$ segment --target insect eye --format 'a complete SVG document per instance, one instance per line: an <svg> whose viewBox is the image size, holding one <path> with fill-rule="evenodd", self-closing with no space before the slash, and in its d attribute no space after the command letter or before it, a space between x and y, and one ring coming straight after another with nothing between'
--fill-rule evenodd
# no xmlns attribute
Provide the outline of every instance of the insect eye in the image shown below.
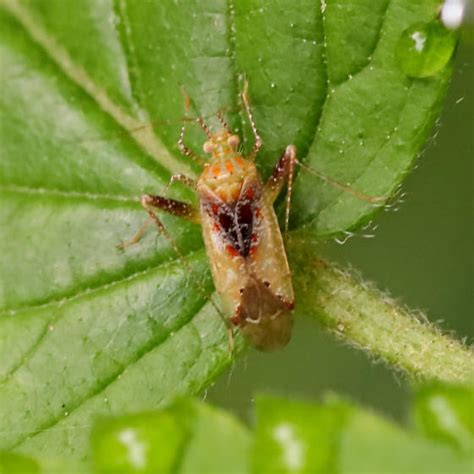
<svg viewBox="0 0 474 474"><path fill-rule="evenodd" d="M234 149L237 148L240 142L240 137L237 135L231 135L227 140L227 142L228 146Z"/></svg>
<svg viewBox="0 0 474 474"><path fill-rule="evenodd" d="M210 141L206 141L203 146L203 151L206 153L211 153L215 150L216 146L214 142Z"/></svg>

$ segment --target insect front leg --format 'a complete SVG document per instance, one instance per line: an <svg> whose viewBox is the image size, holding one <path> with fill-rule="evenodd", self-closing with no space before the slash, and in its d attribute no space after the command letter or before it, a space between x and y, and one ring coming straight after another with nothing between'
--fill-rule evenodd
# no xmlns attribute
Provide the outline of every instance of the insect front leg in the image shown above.
<svg viewBox="0 0 474 474"><path fill-rule="evenodd" d="M176 200L156 195L145 194L141 198L141 204L147 212L149 216L149 218L139 229L132 238L116 246L122 249L131 245L138 243L146 231L151 221L154 221L161 231L168 235L163 225L151 208L156 208L171 214L188 220L195 223L200 223L199 211L191 204Z"/></svg>
<svg viewBox="0 0 474 474"><path fill-rule="evenodd" d="M294 170L297 163L296 154L296 149L294 145L288 145L275 166L271 175L265 185L264 191L270 203L274 203L282 188L286 180L287 186L287 190L285 210L285 233L288 229L292 190L294 175Z"/></svg>

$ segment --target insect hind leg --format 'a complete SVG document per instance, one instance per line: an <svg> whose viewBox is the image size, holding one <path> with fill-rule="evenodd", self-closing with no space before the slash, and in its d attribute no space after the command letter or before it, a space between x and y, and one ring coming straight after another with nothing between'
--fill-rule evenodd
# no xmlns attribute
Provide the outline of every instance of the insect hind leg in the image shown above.
<svg viewBox="0 0 474 474"><path fill-rule="evenodd" d="M147 219L137 231L131 238L116 245L117 248L122 250L132 245L136 244L141 240L149 226L150 222L151 224L151 219Z"/></svg>
<svg viewBox="0 0 474 474"><path fill-rule="evenodd" d="M188 220L195 223L200 223L199 211L195 207L190 204L180 201L156 195L145 194L141 198L141 203L142 205L149 215L149 219L141 226L131 239L128 240L117 245L117 248L122 249L139 242L145 233L151 221L155 222L159 221L158 227L161 229L162 224L154 213L150 213L152 207L154 207L171 214Z"/></svg>
<svg viewBox="0 0 474 474"><path fill-rule="evenodd" d="M151 221L155 223L161 233L168 241L176 254L183 263L190 275L192 275L200 293L207 299L208 295L206 291L201 285L199 276L196 275L189 262L179 248L176 242L167 230L165 226L156 213L155 208L195 222L199 222L199 213L192 205L184 202L162 197L163 196L145 194L141 199L141 203L145 210L148 214L149 218L131 240L121 245L125 246L129 242L136 243L141 237ZM209 300L219 316L224 322L226 326L229 351L232 356L235 347L233 334L229 319L224 316L220 308L210 295Z"/></svg>
<svg viewBox="0 0 474 474"><path fill-rule="evenodd" d="M305 164L298 160L296 160L296 164L309 173L317 177L322 181L327 183L332 186L345 192L350 194L359 199L370 203L376 206L382 205L390 196L375 196L369 195L352 187L350 184L343 183L339 181L329 177L323 173Z"/></svg>
<svg viewBox="0 0 474 474"><path fill-rule="evenodd" d="M306 165L297 159L296 154L296 149L294 145L288 145L275 166L271 175L265 185L265 192L272 204L275 201L286 181L287 187L285 210L285 232L288 231L291 202L295 170L296 164L309 173L317 177L322 181L356 197L361 200L366 201L375 206L383 205L389 196L374 196L368 195L346 184L329 177L322 173Z"/></svg>

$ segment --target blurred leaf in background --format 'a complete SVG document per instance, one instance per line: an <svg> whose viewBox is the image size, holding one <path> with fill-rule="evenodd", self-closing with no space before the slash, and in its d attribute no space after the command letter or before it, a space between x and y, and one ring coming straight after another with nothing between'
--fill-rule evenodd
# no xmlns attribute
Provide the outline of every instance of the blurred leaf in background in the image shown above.
<svg viewBox="0 0 474 474"><path fill-rule="evenodd" d="M189 400L181 400L161 411L102 419L95 424L87 463L81 465L81 472L100 474L159 473L190 474L250 473L257 474L275 473L340 474L385 473L435 474L439 473L462 474L472 472L474 453L464 451L430 429L424 429L420 432L403 428L350 402L331 396L322 405L267 396L258 396L256 403L255 429L251 431L233 417L222 411L201 403ZM415 417L422 416L424 425L437 425L440 412L425 409L428 392L432 400L439 396L450 400L451 415L465 413L464 400L472 399L474 392L471 388L439 385L422 388L416 398ZM450 435L461 436L472 446L474 442L473 420L460 416L454 431L449 427ZM10 473L19 472L28 463L33 467L35 461L13 456L0 458L0 471L8 466ZM38 459L43 474L52 474L61 464L61 460Z"/></svg>

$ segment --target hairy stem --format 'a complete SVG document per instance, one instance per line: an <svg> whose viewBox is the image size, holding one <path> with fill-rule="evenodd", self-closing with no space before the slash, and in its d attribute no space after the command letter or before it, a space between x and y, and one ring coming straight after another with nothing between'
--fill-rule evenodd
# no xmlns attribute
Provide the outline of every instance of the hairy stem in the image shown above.
<svg viewBox="0 0 474 474"><path fill-rule="evenodd" d="M445 382L470 383L474 382L474 354L472 350L453 338L443 333L422 314L401 306L391 298L360 279L358 276L316 257L314 246L292 236L290 243L290 256L293 262L295 285L300 293L296 295L300 312L316 319L323 326L348 344L367 351L373 357L381 359L415 379L437 379Z"/></svg>

